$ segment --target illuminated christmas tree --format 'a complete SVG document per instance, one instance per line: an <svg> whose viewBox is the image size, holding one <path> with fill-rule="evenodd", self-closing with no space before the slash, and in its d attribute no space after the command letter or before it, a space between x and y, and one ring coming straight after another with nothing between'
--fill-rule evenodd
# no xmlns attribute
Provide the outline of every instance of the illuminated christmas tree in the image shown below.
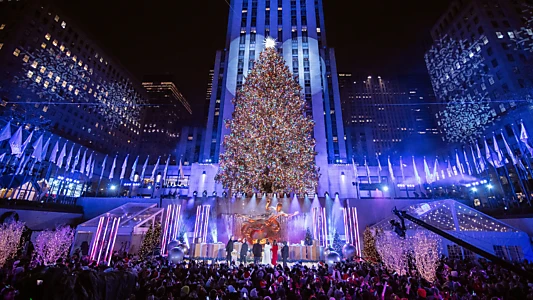
<svg viewBox="0 0 533 300"><path fill-rule="evenodd" d="M376 246L376 237L372 232L369 227L367 227L364 232L363 237L363 257L367 260L374 262L376 262L380 261L379 253L378 252Z"/></svg>
<svg viewBox="0 0 533 300"><path fill-rule="evenodd" d="M316 189L319 174L315 163L316 153L314 149L315 143L312 134L314 123L311 119L305 116L305 101L301 94L301 88L285 64L284 60L277 52L274 40L267 38L265 50L261 54L254 67L246 78L242 90L238 91L233 103L235 107L232 120L228 120L226 126L231 130L224 140L224 152L220 156L220 169L215 179L232 192L259 192L276 193L293 192L300 193Z"/></svg>
<svg viewBox="0 0 533 300"><path fill-rule="evenodd" d="M139 251L139 255L141 258L145 258L151 255L153 255L156 249L160 244L161 240L161 225L157 222L154 228L151 224L146 234L145 235Z"/></svg>
<svg viewBox="0 0 533 300"><path fill-rule="evenodd" d="M340 236L336 230L334 236L333 240L332 245L333 250L339 254L340 255L342 255L342 248L343 244L340 238Z"/></svg>

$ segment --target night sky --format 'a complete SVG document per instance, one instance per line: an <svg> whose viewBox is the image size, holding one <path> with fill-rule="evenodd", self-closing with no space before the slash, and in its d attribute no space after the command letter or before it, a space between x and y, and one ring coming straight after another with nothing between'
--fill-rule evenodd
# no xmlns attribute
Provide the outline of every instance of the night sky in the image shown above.
<svg viewBox="0 0 533 300"><path fill-rule="evenodd" d="M193 107L196 116L202 119L209 70L213 65L216 50L224 47L229 7L225 0L165 1L148 1L100 0L84 1L56 0L60 8L107 52L117 58L133 74L140 80L144 74L173 73L178 87ZM341 71L397 77L407 74L423 74L425 70L423 55L431 43L429 30L449 4L449 0L411 0L407 1L387 0L357 1L342 0L324 0L328 45L336 49L337 69Z"/></svg>

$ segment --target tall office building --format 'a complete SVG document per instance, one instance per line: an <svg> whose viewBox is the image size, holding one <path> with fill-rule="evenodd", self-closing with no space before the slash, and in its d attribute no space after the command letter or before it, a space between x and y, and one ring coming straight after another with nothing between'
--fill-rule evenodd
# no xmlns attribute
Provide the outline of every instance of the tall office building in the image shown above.
<svg viewBox="0 0 533 300"><path fill-rule="evenodd" d="M146 108L146 116L144 120L144 125L142 137L142 145L141 149L144 154L158 155L167 154L174 154L179 140L180 133L185 121L189 120L192 114L192 110L189 104L185 98L179 91L174 83L172 75L154 75L145 77L142 84L146 90L149 105Z"/></svg>
<svg viewBox="0 0 533 300"><path fill-rule="evenodd" d="M142 105L145 100L145 94L140 84L115 59L110 56L52 5L40 0L26 1L0 1L0 83L0 114L7 119L13 119L12 124L25 124L29 127L41 128L78 143L104 153L134 150L139 144L143 114Z"/></svg>
<svg viewBox="0 0 533 300"><path fill-rule="evenodd" d="M283 56L290 69L298 79L302 87L307 106L306 113L315 120L314 137L316 141L317 164L325 173L329 164L346 162L345 144L338 87L338 82L334 51L327 47L322 0L231 0L225 51L217 51L213 84L213 91L210 101L206 135L201 154L201 162L218 162L219 154L224 151L222 147L223 137L229 133L223 121L232 118L233 108L232 100L235 96L237 90L241 88L249 71L253 68L254 62L264 48L263 42L266 37L272 37L277 40L279 53ZM327 184L327 176L321 176L321 186Z"/></svg>
<svg viewBox="0 0 533 300"><path fill-rule="evenodd" d="M496 117L500 118L525 102L515 100L526 98L532 86L532 75L528 57L530 53L519 49L516 43L517 34L524 25L524 17L532 11L525 4L531 1L521 0L512 1L506 0L457 0L451 2L448 8L430 31L435 44L426 54L426 62L437 100L442 103L439 123L451 141L460 141L462 136L469 135L476 137L483 135L483 131ZM469 124L461 124L462 120L454 119L454 110L461 109L462 99L483 104L480 108L464 107L473 110L468 114L475 116L473 120L462 118ZM451 111L446 111L446 104L455 102L459 104L453 106ZM454 123L470 130L466 131L453 127ZM478 124L470 128L473 122Z"/></svg>

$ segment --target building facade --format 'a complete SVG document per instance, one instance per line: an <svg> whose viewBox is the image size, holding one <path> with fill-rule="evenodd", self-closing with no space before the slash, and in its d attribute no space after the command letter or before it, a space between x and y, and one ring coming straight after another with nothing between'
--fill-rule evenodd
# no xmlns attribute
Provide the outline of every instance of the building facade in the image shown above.
<svg viewBox="0 0 533 300"><path fill-rule="evenodd" d="M232 102L237 90L241 88L249 71L253 68L254 62L264 48L263 42L266 37L272 37L277 40L279 53L283 56L289 68L297 77L302 87L307 106L306 114L312 116L315 122L313 135L316 141L317 164L322 171L326 171L329 164L347 162L335 57L334 51L327 47L322 0L232 0L230 10L225 51L219 51L216 56L213 83L213 90L210 102L206 134L200 157L202 163L218 162L219 154L224 151L222 144L224 136L229 133L222 121L232 118L233 106ZM328 176L321 176L321 187L327 186Z"/></svg>
<svg viewBox="0 0 533 300"><path fill-rule="evenodd" d="M174 83L171 75L157 75L155 76L145 76L142 85L146 90L149 105L145 108L146 112L142 137L142 152L145 154L159 155L176 154L176 149L180 136L181 129L186 121L190 120L192 113L191 107L185 98L179 91Z"/></svg>
<svg viewBox="0 0 533 300"><path fill-rule="evenodd" d="M522 100L531 97L532 79L530 53L518 44L520 32L525 25L524 20L531 17L531 9L526 6L528 1L519 0L515 1L497 0L493 1L475 0L452 1L431 31L434 45L426 54L425 59L437 100L442 104L437 115L441 129L450 142L465 142L464 137L478 138L482 136L493 121L526 103ZM453 117L460 115L462 111L469 111L473 119ZM465 105L465 103L475 103L476 107ZM451 124L461 124L456 127Z"/></svg>
<svg viewBox="0 0 533 300"><path fill-rule="evenodd" d="M141 107L146 98L141 85L116 60L111 57L52 5L39 1L0 1L0 82L1 114L6 119L12 119L14 124L26 124L28 128L43 129L101 152L130 151L139 145L144 111Z"/></svg>

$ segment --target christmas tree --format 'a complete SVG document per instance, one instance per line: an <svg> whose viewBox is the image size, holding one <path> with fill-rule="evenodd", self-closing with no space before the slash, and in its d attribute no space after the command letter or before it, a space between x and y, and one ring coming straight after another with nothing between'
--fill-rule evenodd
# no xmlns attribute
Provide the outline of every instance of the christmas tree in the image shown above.
<svg viewBox="0 0 533 300"><path fill-rule="evenodd" d="M376 237L372 232L369 227L367 227L364 232L363 237L363 256L366 260L374 262L378 262L380 259L380 257L376 247ZM376 234L377 236L377 231Z"/></svg>
<svg viewBox="0 0 533 300"><path fill-rule="evenodd" d="M342 255L342 245L343 247L342 240L341 242L340 236L336 230L334 236L333 240L332 245L333 250L339 254L340 255Z"/></svg>
<svg viewBox="0 0 533 300"><path fill-rule="evenodd" d="M139 255L141 258L145 258L153 254L156 249L156 248L160 246L161 230L161 225L157 222L154 228L151 224L144 238L139 251Z"/></svg>
<svg viewBox="0 0 533 300"><path fill-rule="evenodd" d="M312 236L311 232L309 228L307 228L306 231L305 240L304 244L308 246L312 246L313 242L312 240Z"/></svg>
<svg viewBox="0 0 533 300"><path fill-rule="evenodd" d="M310 118L305 116L305 101L301 94L301 88L285 64L284 59L277 53L274 40L267 38L265 50L261 54L254 67L246 78L242 90L238 91L233 103L235 107L232 120L227 121L226 125L230 130L230 134L224 137L224 146L225 152L220 155L220 169L215 179L232 192L262 192L273 193L294 192L298 193L316 189L319 174L315 163L316 153L314 149L315 143L312 134L314 123Z"/></svg>

